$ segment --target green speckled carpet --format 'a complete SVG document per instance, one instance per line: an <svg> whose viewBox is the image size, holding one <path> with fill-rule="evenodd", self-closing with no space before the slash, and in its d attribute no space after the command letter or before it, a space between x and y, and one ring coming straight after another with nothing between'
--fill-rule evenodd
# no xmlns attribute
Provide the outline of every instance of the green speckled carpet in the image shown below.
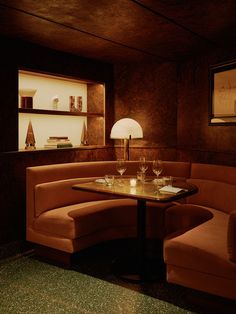
<svg viewBox="0 0 236 314"><path fill-rule="evenodd" d="M23 257L6 263L1 263L0 270L0 313L101 313L125 313L190 313L176 306L129 289L72 270L66 270L40 262L28 257Z"/></svg>
<svg viewBox="0 0 236 314"><path fill-rule="evenodd" d="M48 313L55 314L63 313L104 314L123 314L180 313L223 313L217 310L218 307L212 311L207 311L196 303L192 303L188 297L192 295L192 290L168 284L164 280L156 283L141 285L126 283L116 278L112 273L110 267L111 258L113 258L111 249L106 245L101 245L96 248L90 249L79 254L75 270L67 270L40 261L35 258L32 253L23 255L19 254L13 257L2 259L0 261L0 314L15 313L40 313L44 314ZM226 307L224 314L231 312ZM113 251L117 251L112 245Z"/></svg>

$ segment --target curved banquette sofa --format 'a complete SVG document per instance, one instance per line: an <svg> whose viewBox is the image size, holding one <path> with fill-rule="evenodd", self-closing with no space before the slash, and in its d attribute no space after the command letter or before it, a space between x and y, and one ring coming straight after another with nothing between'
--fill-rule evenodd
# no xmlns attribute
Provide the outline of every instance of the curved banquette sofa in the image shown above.
<svg viewBox="0 0 236 314"><path fill-rule="evenodd" d="M162 175L170 175L184 179L198 187L199 192L178 203L160 203L147 202L147 236L151 238L164 239L163 252L168 282L181 285L236 300L236 168L225 166L185 162L165 161ZM111 240L136 236L136 201L131 199L117 198L106 195L73 190L72 186L77 183L100 178L107 174L116 174L115 161L104 161L100 162L81 162L49 165L32 167L27 168L27 240L35 244L38 253L47 257L51 260L58 260L67 267L70 263L72 254L100 242ZM138 169L138 162L129 160L126 174L135 176ZM150 168L148 173L152 175Z"/></svg>
<svg viewBox="0 0 236 314"><path fill-rule="evenodd" d="M103 161L101 162L80 162L28 167L26 171L27 201L27 207L26 236L27 240L37 245L36 250L37 254L45 257L56 262L60 262L66 266L70 264L71 254L98 243L114 239L118 239L136 236L136 200L111 197L107 195L72 190L72 186L77 183L104 177L105 174L112 174L117 175L115 161ZM152 238L163 239L165 233L164 228L164 217L165 209L172 205L171 203L158 204L151 202L147 202L147 236ZM188 162L170 162L163 162L164 169L162 174L167 175L171 175L184 178L189 175L190 165ZM136 175L138 168L138 162L129 160L126 175ZM148 173L153 175L150 168Z"/></svg>
<svg viewBox="0 0 236 314"><path fill-rule="evenodd" d="M173 283L220 296L236 300L236 167L229 167L225 166L193 163L191 166L190 177L186 180L198 186L198 193L186 198L186 204L181 204L170 207L166 211L166 235L164 243L164 260L167 266L167 281Z"/></svg>

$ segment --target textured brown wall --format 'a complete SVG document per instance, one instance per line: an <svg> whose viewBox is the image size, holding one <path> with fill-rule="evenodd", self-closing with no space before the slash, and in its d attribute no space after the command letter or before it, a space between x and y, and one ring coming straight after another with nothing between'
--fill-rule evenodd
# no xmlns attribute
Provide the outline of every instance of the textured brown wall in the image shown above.
<svg viewBox="0 0 236 314"><path fill-rule="evenodd" d="M167 63L159 64L152 63L148 64L119 65L115 66L115 84L115 120L125 117L129 117L138 121L143 128L144 136L143 140L132 140L129 159L138 159L141 154L150 159L158 158L169 160L174 159L208 163L231 165L236 166L236 126L208 126L209 88L209 67L220 62L227 62L236 58L236 53L231 50L230 52L218 49L201 56L197 56L178 64ZM122 157L120 142L116 141L116 157Z"/></svg>
<svg viewBox="0 0 236 314"><path fill-rule="evenodd" d="M178 158L184 160L188 159L197 162L223 164L236 166L236 126L230 126L208 125L208 118L209 92L210 88L209 83L209 67L220 62L227 62L236 57L232 50L230 54L225 51L217 50L206 55L193 58L179 65L178 78L177 77L178 87L178 121L177 125L178 133Z"/></svg>
<svg viewBox="0 0 236 314"><path fill-rule="evenodd" d="M87 87L87 108L88 112L95 113L100 113L105 115L104 108L105 89L103 85L101 84L88 84ZM105 134L104 129L105 125L103 117L88 117L87 120L87 127L88 133L89 145L104 145L105 142L104 135Z"/></svg>
<svg viewBox="0 0 236 314"><path fill-rule="evenodd" d="M115 121L127 117L137 120L143 128L144 138L139 140L133 140L131 143L131 159L137 159L141 154L153 159L158 157L164 159L164 158L175 159L175 150L177 142L177 131L176 127L177 119L177 104L176 65L173 63L140 63L142 64L116 65L114 71L114 91ZM118 155L120 151L118 147L116 151ZM116 142L117 146L121 143Z"/></svg>

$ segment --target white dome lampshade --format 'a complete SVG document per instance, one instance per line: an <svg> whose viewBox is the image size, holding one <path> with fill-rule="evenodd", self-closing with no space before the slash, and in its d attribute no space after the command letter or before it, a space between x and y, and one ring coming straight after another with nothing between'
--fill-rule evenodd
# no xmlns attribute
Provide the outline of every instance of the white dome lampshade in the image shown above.
<svg viewBox="0 0 236 314"><path fill-rule="evenodd" d="M128 118L125 118L118 120L113 126L111 130L110 137L110 138L115 139L130 139L130 138L134 139L139 138L143 138L143 131L139 123L133 119Z"/></svg>
<svg viewBox="0 0 236 314"><path fill-rule="evenodd" d="M124 141L124 159L130 160L129 159L129 140L132 139L143 138L143 132L142 128L138 122L133 119L128 118L125 118L118 120L113 126L111 130L110 137L110 138L115 139L123 139Z"/></svg>

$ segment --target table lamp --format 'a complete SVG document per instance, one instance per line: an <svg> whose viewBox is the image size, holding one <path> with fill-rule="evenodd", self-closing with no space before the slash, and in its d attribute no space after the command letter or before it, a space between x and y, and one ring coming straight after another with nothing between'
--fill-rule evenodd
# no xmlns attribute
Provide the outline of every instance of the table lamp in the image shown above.
<svg viewBox="0 0 236 314"><path fill-rule="evenodd" d="M115 139L120 139L124 140L124 158L125 160L129 160L129 143L131 139L143 138L143 132L142 128L138 122L133 119L128 118L125 118L118 120L113 126L111 130L110 137L110 138Z"/></svg>

